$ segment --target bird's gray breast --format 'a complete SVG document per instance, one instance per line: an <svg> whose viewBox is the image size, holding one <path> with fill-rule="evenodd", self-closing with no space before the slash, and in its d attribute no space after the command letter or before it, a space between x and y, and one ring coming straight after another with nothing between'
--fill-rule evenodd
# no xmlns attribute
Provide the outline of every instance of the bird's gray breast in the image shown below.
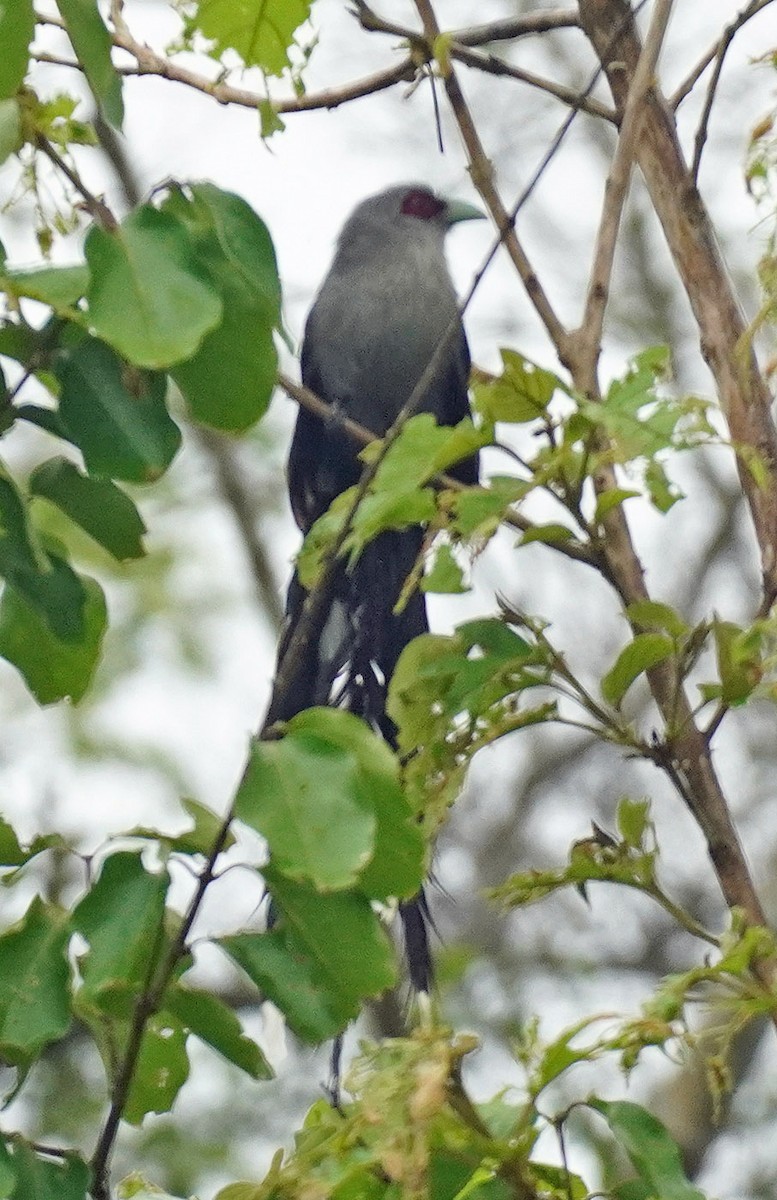
<svg viewBox="0 0 777 1200"><path fill-rule="evenodd" d="M323 394L340 405L351 417L382 434L413 392L443 338L457 318L457 302L441 249L436 255L409 252L405 246L403 254L377 253L359 264L333 267L311 312L306 333ZM442 380L459 347L456 336L441 359L438 377ZM438 402L433 385L421 407L436 410Z"/></svg>

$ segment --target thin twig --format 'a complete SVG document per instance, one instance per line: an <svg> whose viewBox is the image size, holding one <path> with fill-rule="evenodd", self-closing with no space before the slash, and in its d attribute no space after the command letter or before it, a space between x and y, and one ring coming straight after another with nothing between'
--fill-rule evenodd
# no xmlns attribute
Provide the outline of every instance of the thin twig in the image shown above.
<svg viewBox="0 0 777 1200"><path fill-rule="evenodd" d="M471 49L464 44L457 41L450 44L449 51L451 57L474 69L499 77L508 77L545 92L573 108L603 119L611 123L616 123L617 115L614 109L574 89L545 78L508 63L494 55Z"/></svg>
<svg viewBox="0 0 777 1200"><path fill-rule="evenodd" d="M36 145L66 178L82 197L86 208L97 223L109 232L118 228L118 222L106 204L89 190L74 167L70 166L58 153L47 139L41 134L36 135Z"/></svg>
<svg viewBox="0 0 777 1200"><path fill-rule="evenodd" d="M279 589L262 540L257 533L257 506L241 476L230 445L224 437L208 429L195 427L193 431L213 470L217 487L239 530L243 547L250 563L251 575L261 606L276 631L280 628L283 618L283 608L279 595Z"/></svg>
<svg viewBox="0 0 777 1200"><path fill-rule="evenodd" d="M708 67L712 63L719 51L720 38L708 48L686 77L667 100L670 109L674 110L686 99ZM734 22L738 29L748 20L758 12L772 2L772 0L753 0Z"/></svg>
<svg viewBox="0 0 777 1200"><path fill-rule="evenodd" d="M694 152L691 170L693 181L697 184L703 150L707 140L709 123L716 93L722 72L725 57L737 33L752 16L768 4L772 0L751 0L751 2L723 32L719 41L715 55L715 66L708 86L703 109L694 141Z"/></svg>
<svg viewBox="0 0 777 1200"><path fill-rule="evenodd" d="M582 321L578 332L579 344L578 367L585 365L593 389L618 237L624 205L627 197L644 97L653 84L655 70L671 12L672 0L658 0L634 75L630 85L625 109L621 120L618 140L607 180Z"/></svg>
<svg viewBox="0 0 777 1200"><path fill-rule="evenodd" d="M579 19L576 10L548 9L456 30L451 36L456 41L464 45L475 46L502 40L515 40L528 36L564 28L579 28ZM417 39L424 40L423 35L395 22L389 21L378 14L363 0L353 0L353 11L362 27L368 32L379 32L411 41Z"/></svg>
<svg viewBox="0 0 777 1200"><path fill-rule="evenodd" d="M443 73L446 92L457 122L468 156L470 173L477 189L493 218L505 247L513 262L536 311L543 323L561 362L566 366L569 361L569 340L567 331L558 317L518 238L513 225L515 217L506 210L495 186L492 165L485 152L478 132L453 69L449 66ZM429 0L415 0L416 7L423 24L429 52L440 34L440 28Z"/></svg>

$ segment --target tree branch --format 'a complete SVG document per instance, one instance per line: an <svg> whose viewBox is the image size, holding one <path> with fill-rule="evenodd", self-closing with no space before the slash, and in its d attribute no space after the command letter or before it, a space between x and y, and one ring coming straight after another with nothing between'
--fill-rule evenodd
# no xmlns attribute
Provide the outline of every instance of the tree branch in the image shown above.
<svg viewBox="0 0 777 1200"><path fill-rule="evenodd" d="M119 227L115 217L106 204L89 190L74 167L71 167L42 134L37 134L35 142L38 149L50 160L57 170L61 172L83 199L83 205L97 223L110 233Z"/></svg>
<svg viewBox="0 0 777 1200"><path fill-rule="evenodd" d="M674 127L665 104L654 87L643 98L643 117L635 151L699 325L703 352L717 379L735 440L754 448L772 468L777 458L764 387L753 360L744 364L738 342L746 330L719 255L708 218L682 160ZM745 856L710 758L707 742L695 723L688 700L671 663L663 663L648 672L649 684L667 727L667 745L654 757L684 798L701 829L727 904L743 909L753 924L766 924L765 915L751 878ZM606 71L615 100L624 109L640 63L641 50L626 0L580 0L581 21ZM643 575L621 510L608 514L605 552L624 604L647 597ZM759 492L748 470L740 465L740 476L750 503L762 547L765 589L774 588L774 539L777 535L777 493L772 472L770 483ZM776 970L772 962L762 962L756 969L761 979L770 986Z"/></svg>
<svg viewBox="0 0 777 1200"><path fill-rule="evenodd" d="M510 214L504 206L495 185L492 165L487 156L453 69L449 67L444 73L444 85L466 149L472 180L493 218L505 247L517 270L525 289L555 348L560 361L566 366L569 361L569 339L567 331L556 314L514 230L515 213ZM429 55L432 56L432 47L441 32L430 0L415 0L417 10L423 23Z"/></svg>
<svg viewBox="0 0 777 1200"><path fill-rule="evenodd" d="M494 55L471 50L463 42L455 41L448 47L451 57L474 69L499 77L508 77L548 93L574 109L579 110L613 123L617 121L615 110L580 92L534 74L521 68L505 62Z"/></svg>
<svg viewBox="0 0 777 1200"><path fill-rule="evenodd" d="M719 52L721 41L719 38L704 54L668 100L669 107L674 111L687 98L704 72ZM751 2L733 24L739 29L754 15L774 0L751 0Z"/></svg>
<svg viewBox="0 0 777 1200"><path fill-rule="evenodd" d="M716 93L723 67L725 57L738 31L759 11L772 1L770 0L752 0L730 25L726 27L719 41L715 56L715 65L705 98L705 102L694 142L694 152L691 173L695 185L698 184L698 177L703 150L707 139L709 123Z"/></svg>
<svg viewBox="0 0 777 1200"><path fill-rule="evenodd" d="M771 415L771 398L750 345L749 332L718 247L712 224L683 158L674 121L662 96L655 88L645 99L645 113L635 153L699 328L701 352L713 375L734 446L746 451L737 455L737 467L760 547L765 602L770 604L777 595L777 435ZM624 106L641 50L625 0L585 0L581 5L582 21L605 68L616 103ZM748 452L764 466L766 479L756 478L747 459ZM620 29L613 45L612 29Z"/></svg>
<svg viewBox="0 0 777 1200"><path fill-rule="evenodd" d="M653 78L672 8L672 0L658 0L654 10L648 34L631 82L620 126L619 136L607 181L582 322L576 334L578 345L578 374L589 375L591 385L584 390L593 392L595 388L596 365L600 351L604 319L608 301L616 246L630 181L635 145L645 97L653 82Z"/></svg>

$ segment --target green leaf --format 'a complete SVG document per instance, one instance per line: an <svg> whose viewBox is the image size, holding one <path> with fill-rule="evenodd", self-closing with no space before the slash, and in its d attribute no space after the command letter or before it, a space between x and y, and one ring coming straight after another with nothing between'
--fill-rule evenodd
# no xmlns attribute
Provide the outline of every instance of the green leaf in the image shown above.
<svg viewBox="0 0 777 1200"><path fill-rule="evenodd" d="M219 944L256 985L264 998L271 1000L282 1013L296 1035L311 1044L319 1043L337 1035L357 1013L359 1008L341 1004L338 993L333 994L329 979L320 969L316 962L288 931L275 930L264 934L239 934L219 940Z"/></svg>
<svg viewBox="0 0 777 1200"><path fill-rule="evenodd" d="M165 995L165 1008L177 1017L185 1028L251 1077L256 1080L273 1078L273 1073L259 1046L245 1034L235 1013L216 997L206 992L189 989L179 984L173 984Z"/></svg>
<svg viewBox="0 0 777 1200"><path fill-rule="evenodd" d="M525 423L543 417L551 400L558 389L568 390L556 375L539 367L524 356L506 349L502 349L503 373L499 378L487 383L476 383L473 389L475 409L489 422Z"/></svg>
<svg viewBox="0 0 777 1200"><path fill-rule="evenodd" d="M165 380L163 376L135 370L126 366L108 345L87 337L59 364L58 373L61 381L60 414L74 443L78 445L90 472L132 482L148 482L157 479L169 466L181 442L180 430L170 416L165 405Z"/></svg>
<svg viewBox="0 0 777 1200"><path fill-rule="evenodd" d="M12 358L26 366L31 358L41 349L46 336L45 330L34 330L23 324L18 324L9 322L5 323L0 322L0 354ZM0 269L2 266L2 256L0 252Z"/></svg>
<svg viewBox="0 0 777 1200"><path fill-rule="evenodd" d="M103 864L99 877L85 897L77 905L72 915L72 926L89 942L89 950L78 962L83 983L80 998L99 1008L111 1007L111 993L134 996L146 985L161 928L169 877L166 870L153 875L145 870L139 854L122 851L112 854Z"/></svg>
<svg viewBox="0 0 777 1200"><path fill-rule="evenodd" d="M90 321L96 334L131 362L140 367L164 368L193 356L207 332L215 327L222 318L222 302L197 256L186 226L168 213L144 204L126 217L119 228L111 232L94 225L86 238L85 252L90 271L88 295Z"/></svg>
<svg viewBox="0 0 777 1200"><path fill-rule="evenodd" d="M81 473L73 463L61 456L40 465L30 477L29 487L32 494L44 498L53 503L115 558L120 561L142 557L145 552L142 543L145 526L132 500L109 480L92 478Z"/></svg>
<svg viewBox="0 0 777 1200"><path fill-rule="evenodd" d="M58 0L58 6L78 59L82 65L88 82L103 114L112 125L120 129L123 119L123 108L121 78L114 68L111 57L111 37L101 17L95 0Z"/></svg>
<svg viewBox="0 0 777 1200"><path fill-rule="evenodd" d="M680 1151L661 1122L639 1105L624 1101L610 1102L594 1097L589 1099L588 1104L604 1116L615 1138L628 1155L640 1178L649 1185L650 1193L663 1200L705 1200L704 1195L688 1181L682 1166Z"/></svg>
<svg viewBox="0 0 777 1200"><path fill-rule="evenodd" d="M675 649L674 641L665 634L659 633L636 634L634 638L620 653L614 665L601 681L601 692L604 699L609 703L617 707L634 681L643 673L672 656Z"/></svg>
<svg viewBox="0 0 777 1200"><path fill-rule="evenodd" d="M218 55L231 48L239 54L246 66L259 66L268 75L280 75L290 64L288 51L293 42L294 31L309 17L310 0L199 0L194 19L195 25L205 36L213 41Z"/></svg>
<svg viewBox="0 0 777 1200"><path fill-rule="evenodd" d="M331 981L335 994L358 1010L361 999L379 994L393 984L395 976L394 954L388 939L368 899L360 895L344 892L323 895L311 888L283 877L273 869L265 868L263 872L284 924Z"/></svg>
<svg viewBox="0 0 777 1200"><path fill-rule="evenodd" d="M17 867L24 865L37 855L51 848L67 848L67 841L59 834L37 835L27 847L21 845L13 828L4 818L0 817L0 865L4 866Z"/></svg>
<svg viewBox="0 0 777 1200"><path fill-rule="evenodd" d="M84 609L85 595L83 583L64 560L45 552L29 523L26 505L13 481L0 464L0 574L45 622L48 628L55 637L68 641L80 641L84 634Z"/></svg>
<svg viewBox="0 0 777 1200"><path fill-rule="evenodd" d="M723 703L736 707L745 703L751 696L763 677L765 668L760 629L758 625L750 629L744 629L732 622L717 620L713 623L718 671L720 686L704 686L704 693L707 698L719 698Z"/></svg>
<svg viewBox="0 0 777 1200"><path fill-rule="evenodd" d="M72 437L64 424L59 413L55 410L32 404L22 404L16 407L16 415L18 419L24 420L52 435L75 445Z"/></svg>
<svg viewBox="0 0 777 1200"><path fill-rule="evenodd" d="M79 299L85 295L89 281L89 272L85 264L75 264L70 266L52 267L43 267L25 270L6 270L0 276L0 286L8 293L17 298L29 298L48 305L56 312L71 316L73 307Z"/></svg>
<svg viewBox="0 0 777 1200"><path fill-rule="evenodd" d="M597 497L594 513L594 522L601 522L607 514L615 508L621 506L625 500L639 496L640 492L635 490L616 487L600 492Z"/></svg>
<svg viewBox="0 0 777 1200"><path fill-rule="evenodd" d="M253 744L249 765L237 792L234 814L266 837L274 866L290 878L309 881L325 891L350 887L373 854L376 820L368 799L361 796L357 760L344 749L320 738L291 733L279 741L259 741Z"/></svg>
<svg viewBox="0 0 777 1200"><path fill-rule="evenodd" d="M181 798L181 806L194 822L193 828L171 838L164 835L157 835L169 841L172 850L182 853L207 855L211 852L222 825L222 819L205 806L190 798ZM224 842L224 849L228 849L235 844L234 834L229 833Z"/></svg>
<svg viewBox="0 0 777 1200"><path fill-rule="evenodd" d="M5 1140L3 1136L0 1136L0 1200L8 1200L12 1195L15 1189L16 1181L16 1172L14 1168L13 1161Z"/></svg>
<svg viewBox="0 0 777 1200"><path fill-rule="evenodd" d="M490 538L499 527L506 513L514 503L522 499L533 486L525 482L503 476L489 479L489 487L473 487L457 492L452 501L454 518L451 528L463 538Z"/></svg>
<svg viewBox="0 0 777 1200"><path fill-rule="evenodd" d="M0 98L4 99L15 95L26 74L29 57L29 46L34 36L35 20L32 0L0 0L0 44L2 51L0 58Z"/></svg>
<svg viewBox="0 0 777 1200"><path fill-rule="evenodd" d="M617 812L618 830L626 845L637 850L643 850L645 834L651 828L650 815L650 804L648 800L633 801L624 797L619 802Z"/></svg>
<svg viewBox="0 0 777 1200"><path fill-rule="evenodd" d="M18 101L13 98L0 99L0 165L12 154L17 152L23 144L23 138L21 118L21 112ZM0 29L0 38L3 33Z"/></svg>
<svg viewBox="0 0 777 1200"><path fill-rule="evenodd" d="M36 1151L35 1147L16 1134L5 1138L6 1163L11 1165L15 1175L16 1187L10 1195L12 1200L87 1200L90 1186L90 1171L86 1163L74 1153L48 1158Z"/></svg>
<svg viewBox="0 0 777 1200"><path fill-rule="evenodd" d="M207 335L194 355L175 367L172 375L183 393L195 418L208 426L231 431L242 431L259 419L267 409L276 380L277 358L273 331L280 323L280 287L273 245L265 224L242 198L206 183L189 186L190 201L180 190L172 192L163 206L189 228L200 261L207 269L224 305L221 323Z"/></svg>
<svg viewBox="0 0 777 1200"><path fill-rule="evenodd" d="M102 590L95 580L83 576L80 581L84 588L83 633L79 640L62 641L53 634L36 610L12 588L6 587L0 600L0 655L17 667L37 701L44 706L70 696L75 703L83 697L92 679L98 660L106 623L106 606Z"/></svg>
<svg viewBox="0 0 777 1200"><path fill-rule="evenodd" d="M189 1075L189 1063L186 1051L186 1033L181 1023L166 1010L152 1015L146 1025L127 1100L122 1112L123 1119L133 1125L140 1125L147 1114L169 1112L179 1092Z"/></svg>
<svg viewBox="0 0 777 1200"><path fill-rule="evenodd" d="M304 1039L315 1043L339 1032L357 1015L364 999L381 993L396 980L393 950L367 898L349 891L323 895L312 888L292 882L266 867L264 874L280 914L280 927L268 934L239 934L218 942L285 1015L292 1029Z"/></svg>
<svg viewBox="0 0 777 1200"><path fill-rule="evenodd" d="M410 805L400 785L397 758L384 740L353 714L329 708L314 708L301 713L288 723L288 729L294 735L301 733L323 738L351 754L357 762L358 793L362 803L367 803L375 814L376 824L372 855L360 872L357 888L373 899L386 900L392 897L406 898L415 895L420 887L425 873L424 841Z"/></svg>
<svg viewBox="0 0 777 1200"><path fill-rule="evenodd" d="M674 639L679 639L685 636L689 630L688 625L672 607L661 602L650 600L635 601L626 608L626 614L631 622L647 630L657 630L665 632Z"/></svg>
<svg viewBox="0 0 777 1200"><path fill-rule="evenodd" d="M155 1185L149 1182L138 1172L134 1172L120 1181L116 1190L117 1200L175 1200L177 1199Z"/></svg>
<svg viewBox="0 0 777 1200"><path fill-rule="evenodd" d="M276 133L282 132L285 128L285 124L272 101L264 99L259 101L258 108L260 119L260 136L263 140L267 140Z"/></svg>
<svg viewBox="0 0 777 1200"><path fill-rule="evenodd" d="M44 1046L64 1036L71 1022L69 995L70 970L67 958L69 935L66 914L36 897L20 922L0 937L0 1056L6 1062L26 1069L39 1055Z"/></svg>
<svg viewBox="0 0 777 1200"><path fill-rule="evenodd" d="M574 533L567 526L557 523L551 523L544 525L537 525L525 531L519 540L520 545L528 544L534 542L540 542L553 545L564 542L574 538Z"/></svg>
<svg viewBox="0 0 777 1200"><path fill-rule="evenodd" d="M645 471L645 482L649 492L652 504L662 513L667 513L685 494L667 478L666 472L662 464L655 460L651 460L647 465Z"/></svg>
<svg viewBox="0 0 777 1200"><path fill-rule="evenodd" d="M427 593L460 594L469 590L464 583L463 571L455 559L452 548L449 543L443 543L436 549L433 567L421 580L421 590Z"/></svg>

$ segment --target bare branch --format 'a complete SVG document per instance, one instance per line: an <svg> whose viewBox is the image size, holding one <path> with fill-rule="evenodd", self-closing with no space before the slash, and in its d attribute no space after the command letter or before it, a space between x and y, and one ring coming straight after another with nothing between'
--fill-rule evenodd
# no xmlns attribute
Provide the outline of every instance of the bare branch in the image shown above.
<svg viewBox="0 0 777 1200"><path fill-rule="evenodd" d="M444 83L450 104L456 118L469 161L469 168L473 182L494 220L500 235L535 309L543 323L561 362L566 365L569 361L569 339L567 331L556 314L518 238L513 225L515 214L510 214L504 206L495 185L492 165L486 154L454 71L450 67L444 74ZM416 7L423 22L427 43L430 49L441 32L430 0L416 0Z"/></svg>
<svg viewBox="0 0 777 1200"><path fill-rule="evenodd" d="M84 206L96 222L109 232L118 228L118 222L106 204L89 190L74 167L70 166L59 154L48 140L39 133L36 137L36 145L65 177L82 197Z"/></svg>
<svg viewBox="0 0 777 1200"><path fill-rule="evenodd" d="M515 40L528 36L563 28L579 28L579 19L576 10L549 9L495 21L454 31L451 36L459 45L476 46L502 40ZM353 0L354 12L362 27L369 32L380 32L410 40L424 40L423 35L406 27L387 20L378 14L363 0Z"/></svg>
<svg viewBox="0 0 777 1200"><path fill-rule="evenodd" d="M720 39L715 56L715 65L705 98L705 102L694 142L694 155L691 170L693 181L697 185L702 153L707 139L709 122L716 93L723 67L725 57L738 31L759 11L772 1L770 0L751 0L751 2L724 31Z"/></svg>
<svg viewBox="0 0 777 1200"><path fill-rule="evenodd" d="M283 608L279 595L279 589L262 540L258 534L257 507L256 498L251 495L226 438L210 430L198 427L194 431L201 447L207 456L214 475L216 485L237 526L250 567L251 575L259 602L276 631L280 628L283 618Z"/></svg>
<svg viewBox="0 0 777 1200"><path fill-rule="evenodd" d="M522 15L492 22L455 32L456 41L465 45L475 46L501 40L515 40L523 37L565 28L580 28L579 16L576 10L549 9L532 11Z"/></svg>
<svg viewBox="0 0 777 1200"><path fill-rule="evenodd" d="M651 85L671 12L672 0L657 0L649 30L630 85L617 143L606 186L583 317L578 334L578 371L590 377L587 392L595 390L595 376L620 224L629 186L635 147L645 97Z"/></svg>
<svg viewBox="0 0 777 1200"><path fill-rule="evenodd" d="M708 217L682 159L675 128L665 103L655 87L644 96L640 135L634 149L700 328L703 352L716 378L735 442L745 444L765 460L770 472L768 484L756 486L746 466L740 462L740 477L749 502L761 546L765 590L774 594L777 526L777 488L774 468L777 461L777 439L770 419L768 397L754 360L740 349L746 328L719 255ZM667 744L656 751L656 759L686 802L702 830L727 905L741 907L754 925L767 923L703 733L696 727L688 700L670 663L663 663L647 672L651 690L667 727ZM627 0L580 0L581 21L606 71L614 99L624 108L640 61L640 46ZM608 513L606 553L624 603L647 597L643 576L622 512ZM764 961L755 968L763 982L771 986L776 964Z"/></svg>
<svg viewBox="0 0 777 1200"><path fill-rule="evenodd" d="M182 84L211 96L220 103L255 109L267 101L277 113L286 114L322 109L332 109L344 103L385 90L404 80L411 79L415 73L415 67L411 58L406 57L392 67L346 85L284 100L273 100L254 91L238 88L226 83L213 81L182 66L170 59L158 54L145 44L138 42L128 31L116 29L113 36L114 44L132 55L137 66L121 69L125 74L158 76Z"/></svg>
<svg viewBox="0 0 777 1200"><path fill-rule="evenodd" d="M718 55L722 39L718 39L705 53L700 59L668 100L669 107L674 111L686 99L710 64ZM774 0L753 0L733 23L736 27L735 32L758 12ZM725 38L727 30L723 35Z"/></svg>
<svg viewBox="0 0 777 1200"><path fill-rule="evenodd" d="M452 43L449 49L451 57L474 69L500 77L509 77L546 92L573 108L614 123L618 120L614 110L581 92L536 75L528 71L505 62L494 55L469 49L465 44L457 41Z"/></svg>

